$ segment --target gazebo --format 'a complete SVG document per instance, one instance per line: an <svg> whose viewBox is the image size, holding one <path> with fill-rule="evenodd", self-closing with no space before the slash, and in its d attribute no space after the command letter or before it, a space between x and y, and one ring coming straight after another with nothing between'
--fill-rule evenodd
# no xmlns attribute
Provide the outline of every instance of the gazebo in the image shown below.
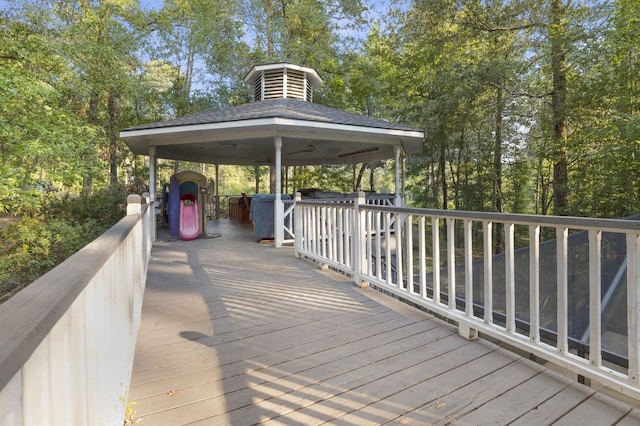
<svg viewBox="0 0 640 426"><path fill-rule="evenodd" d="M150 196L152 203L156 198L156 160L160 158L223 165L269 165L275 168L275 195L274 212L275 246L280 247L284 238L281 172L283 166L349 164L394 158L396 163L395 184L396 200L401 201L402 161L407 155L420 152L425 134L419 129L347 112L313 103L313 90L322 84L322 80L315 69L288 63L255 65L243 79L251 87L252 103L128 128L120 132L120 136L135 155L149 155L150 173Z"/></svg>

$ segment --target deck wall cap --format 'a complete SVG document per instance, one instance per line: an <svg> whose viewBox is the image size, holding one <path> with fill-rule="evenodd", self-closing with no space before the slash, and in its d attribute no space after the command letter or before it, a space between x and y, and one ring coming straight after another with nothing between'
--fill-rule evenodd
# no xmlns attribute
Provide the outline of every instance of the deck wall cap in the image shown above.
<svg viewBox="0 0 640 426"><path fill-rule="evenodd" d="M146 203L141 196L137 194L129 194L127 197L127 215L134 214L141 214L142 205Z"/></svg>

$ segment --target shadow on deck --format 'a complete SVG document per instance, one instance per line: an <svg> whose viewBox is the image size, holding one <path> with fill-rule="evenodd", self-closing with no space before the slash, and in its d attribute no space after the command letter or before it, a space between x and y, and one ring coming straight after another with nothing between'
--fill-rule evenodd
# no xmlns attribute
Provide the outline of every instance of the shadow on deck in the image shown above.
<svg viewBox="0 0 640 426"><path fill-rule="evenodd" d="M135 403L136 416L148 425L213 424L247 425L260 423L290 425L335 424L547 424L639 424L639 411L487 341L470 342L458 336L453 326L370 289L359 289L342 276L294 258L292 247L278 250L254 240L252 230L223 220L210 222L209 231L221 233L219 238L185 241L160 233L152 254L137 345L129 401Z"/></svg>

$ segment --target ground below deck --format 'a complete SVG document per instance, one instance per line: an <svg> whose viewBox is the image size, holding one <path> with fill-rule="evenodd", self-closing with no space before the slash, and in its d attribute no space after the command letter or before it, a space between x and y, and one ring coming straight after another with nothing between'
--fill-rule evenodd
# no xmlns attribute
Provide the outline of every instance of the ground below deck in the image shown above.
<svg viewBox="0 0 640 426"><path fill-rule="evenodd" d="M210 222L209 233L221 233L221 237L184 241L161 232L152 254L137 345L129 401L144 425L237 425L268 424L289 425L340 424L344 425L383 424L554 424L625 425L640 424L640 411L601 394L486 341L469 342L458 336L453 326L369 289L359 289L341 276L294 258L292 248L277 249L254 241L251 229L222 220Z"/></svg>

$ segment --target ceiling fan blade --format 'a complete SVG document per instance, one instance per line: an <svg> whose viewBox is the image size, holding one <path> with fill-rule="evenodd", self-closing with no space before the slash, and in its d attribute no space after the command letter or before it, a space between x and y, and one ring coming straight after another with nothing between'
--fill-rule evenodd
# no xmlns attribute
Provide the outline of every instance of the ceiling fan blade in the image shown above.
<svg viewBox="0 0 640 426"><path fill-rule="evenodd" d="M288 153L286 154L289 155L290 155L302 153L310 153L315 151L316 147L316 146L310 143L309 142L308 146L300 150Z"/></svg>

